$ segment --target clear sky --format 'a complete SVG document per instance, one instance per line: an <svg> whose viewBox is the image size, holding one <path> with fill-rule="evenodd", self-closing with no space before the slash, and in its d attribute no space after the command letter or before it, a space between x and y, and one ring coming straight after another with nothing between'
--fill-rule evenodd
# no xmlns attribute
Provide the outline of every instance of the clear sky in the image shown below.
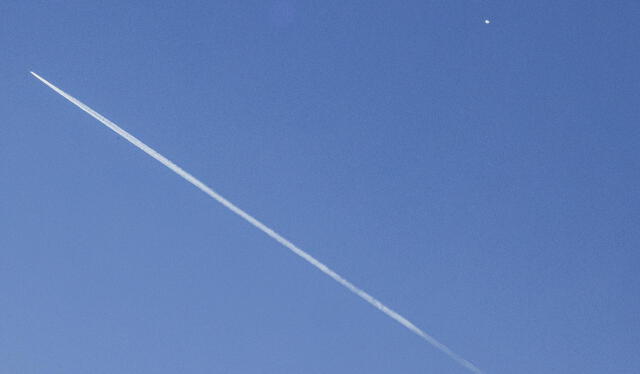
<svg viewBox="0 0 640 374"><path fill-rule="evenodd" d="M0 4L1 87L0 156L0 373L294 373L468 373L465 369L332 281L45 87L27 72L35 71L142 139L240 206L408 318L487 373L640 373L640 194L640 41L640 4L635 1L401 1L262 1L209 2L5 1Z"/></svg>

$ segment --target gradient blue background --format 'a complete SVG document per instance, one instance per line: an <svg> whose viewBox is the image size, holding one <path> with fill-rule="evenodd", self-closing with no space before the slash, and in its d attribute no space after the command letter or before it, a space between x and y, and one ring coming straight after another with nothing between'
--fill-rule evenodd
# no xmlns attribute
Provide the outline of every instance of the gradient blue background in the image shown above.
<svg viewBox="0 0 640 374"><path fill-rule="evenodd" d="M640 196L640 99L640 4L636 1L512 1L236 1L214 2L3 1L0 6L0 288L0 373L466 373L465 369L353 295L90 118L27 74L34 70L145 141L251 213L401 313L488 373L640 373Z"/></svg>

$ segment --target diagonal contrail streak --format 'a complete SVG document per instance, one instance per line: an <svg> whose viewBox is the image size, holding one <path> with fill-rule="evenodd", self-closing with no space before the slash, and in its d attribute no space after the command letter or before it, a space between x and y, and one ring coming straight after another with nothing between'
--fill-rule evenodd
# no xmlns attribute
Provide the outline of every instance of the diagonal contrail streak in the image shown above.
<svg viewBox="0 0 640 374"><path fill-rule="evenodd" d="M472 372L478 374L483 374L480 369L422 330L404 317L388 307L378 300L353 284L312 256L255 218L232 203L186 171L120 127L72 96L57 87L34 72L30 72L33 76L78 107L143 151L186 180L239 216L327 275L358 296L435 347Z"/></svg>

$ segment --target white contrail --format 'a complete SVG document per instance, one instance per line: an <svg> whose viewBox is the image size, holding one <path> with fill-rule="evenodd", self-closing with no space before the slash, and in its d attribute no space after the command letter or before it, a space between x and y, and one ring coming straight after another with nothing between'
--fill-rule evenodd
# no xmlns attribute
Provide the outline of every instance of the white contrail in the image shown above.
<svg viewBox="0 0 640 374"><path fill-rule="evenodd" d="M477 374L482 374L481 370L468 361L457 354L405 318L350 282L270 228L232 203L174 163L120 127L72 96L57 87L34 72L29 72L34 76L59 94L140 149L223 205L278 242L363 299L408 329L413 332L469 370Z"/></svg>

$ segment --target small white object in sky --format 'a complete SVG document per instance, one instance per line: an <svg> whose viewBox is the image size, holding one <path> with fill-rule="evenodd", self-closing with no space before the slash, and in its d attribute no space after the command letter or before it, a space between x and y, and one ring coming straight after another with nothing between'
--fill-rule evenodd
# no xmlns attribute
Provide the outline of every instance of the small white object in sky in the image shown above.
<svg viewBox="0 0 640 374"><path fill-rule="evenodd" d="M484 22L486 24L490 24L491 21L489 19L485 19Z"/></svg>
<svg viewBox="0 0 640 374"><path fill-rule="evenodd" d="M226 199L192 175L137 138L72 96L62 90L32 71L32 75L53 90L90 115L132 144L149 155L237 215L297 255L340 284L409 330L414 333L470 371L476 374L482 374L481 370L427 333L419 328L407 319L358 287L300 248L255 218Z"/></svg>

